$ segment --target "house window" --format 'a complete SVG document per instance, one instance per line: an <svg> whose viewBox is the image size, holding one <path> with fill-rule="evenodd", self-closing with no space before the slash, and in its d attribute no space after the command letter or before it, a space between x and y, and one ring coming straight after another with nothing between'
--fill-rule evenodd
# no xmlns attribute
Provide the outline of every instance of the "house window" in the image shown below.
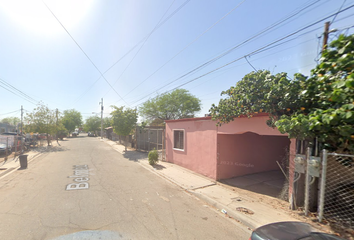
<svg viewBox="0 0 354 240"><path fill-rule="evenodd" d="M184 130L174 130L174 139L173 148L175 149L184 150Z"/></svg>

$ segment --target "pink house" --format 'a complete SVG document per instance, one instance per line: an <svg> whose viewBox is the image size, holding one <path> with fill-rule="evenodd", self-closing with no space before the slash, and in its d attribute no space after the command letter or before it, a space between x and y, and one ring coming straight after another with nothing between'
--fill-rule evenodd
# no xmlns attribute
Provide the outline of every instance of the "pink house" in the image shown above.
<svg viewBox="0 0 354 240"><path fill-rule="evenodd" d="M166 160L216 180L226 179L238 176L274 170L280 170L276 162L287 161L294 158L295 145L295 141L289 139L287 135L282 134L276 129L271 128L267 126L266 121L269 117L265 114L259 114L251 118L243 117L235 118L233 122L219 126L209 117L195 118L166 121ZM291 163L290 179L293 179L293 167Z"/></svg>

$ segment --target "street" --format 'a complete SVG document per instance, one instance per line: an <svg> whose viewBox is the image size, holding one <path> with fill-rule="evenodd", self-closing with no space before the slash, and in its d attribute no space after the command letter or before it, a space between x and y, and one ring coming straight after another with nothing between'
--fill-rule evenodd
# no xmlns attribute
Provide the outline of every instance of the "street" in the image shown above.
<svg viewBox="0 0 354 240"><path fill-rule="evenodd" d="M158 176L144 168L132 158L125 158L119 153L97 138L91 138L80 135L60 142L61 146L54 148L52 152L44 153L29 163L28 169L18 170L0 179L0 239L55 239L61 236L83 231L94 230L101 231L108 230L114 233L115 237L101 239L249 239L250 231L244 226L225 216L175 185Z"/></svg>

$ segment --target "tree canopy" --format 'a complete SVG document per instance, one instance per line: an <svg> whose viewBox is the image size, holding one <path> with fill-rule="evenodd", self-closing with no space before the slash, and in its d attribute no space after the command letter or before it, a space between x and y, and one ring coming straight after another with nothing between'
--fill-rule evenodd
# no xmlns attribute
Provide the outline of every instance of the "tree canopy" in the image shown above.
<svg viewBox="0 0 354 240"><path fill-rule="evenodd" d="M188 118L192 118L201 108L199 99L189 93L189 91L184 89L177 89L171 92L159 95L158 96L143 103L143 105L139 108L139 112L143 117L149 121L153 121L156 119L166 120Z"/></svg>
<svg viewBox="0 0 354 240"><path fill-rule="evenodd" d="M64 115L62 119L62 122L66 129L70 132L76 131L75 130L75 128L80 127L82 124L82 114L74 109L70 109L72 110L64 110Z"/></svg>
<svg viewBox="0 0 354 240"><path fill-rule="evenodd" d="M284 72L272 76L269 71L259 71L248 74L233 87L221 93L228 96L220 101L218 106L213 104L210 110L212 116L220 125L232 121L236 117L243 115L250 117L260 112L265 112L269 114L268 126L278 127L280 132L288 134L290 138L306 139L316 137L328 150L346 149L354 154L354 39L354 35L346 36L340 35L338 39L329 44L329 48L324 51L319 65L311 71L311 75L307 77L297 73L291 81Z"/></svg>
<svg viewBox="0 0 354 240"><path fill-rule="evenodd" d="M110 106L114 109L111 113L112 119L112 125L114 132L118 135L125 136L129 136L127 135L131 134L135 127L137 122L137 111L134 109L130 109L128 108L124 110L124 107L122 107ZM127 150L127 146L125 144L125 150Z"/></svg>
<svg viewBox="0 0 354 240"><path fill-rule="evenodd" d="M282 133L288 133L290 137L316 137L327 149L332 150L342 149L349 152L354 153L354 35L346 36L341 34L336 41L331 42L328 49L324 50L318 66L311 71L311 75L302 86L302 90L299 95L303 106L303 111L296 111L290 116L284 116L275 124Z"/></svg>
<svg viewBox="0 0 354 240"><path fill-rule="evenodd" d="M88 118L87 118L84 125L84 131L88 132L92 132L100 130L101 126L101 118L97 116L92 116Z"/></svg>
<svg viewBox="0 0 354 240"><path fill-rule="evenodd" d="M50 109L46 106L42 104L39 104L31 113L27 113L25 117L25 122L27 123L25 126L25 131L29 133L29 132L38 133L44 133L52 135L56 135L57 133L65 130L64 126L62 124L57 116L56 112ZM47 138L48 142L48 146L51 139Z"/></svg>
<svg viewBox="0 0 354 240"><path fill-rule="evenodd" d="M6 117L8 118L4 118L0 120L1 123L5 123L15 126L19 123L21 122L20 118L16 117Z"/></svg>

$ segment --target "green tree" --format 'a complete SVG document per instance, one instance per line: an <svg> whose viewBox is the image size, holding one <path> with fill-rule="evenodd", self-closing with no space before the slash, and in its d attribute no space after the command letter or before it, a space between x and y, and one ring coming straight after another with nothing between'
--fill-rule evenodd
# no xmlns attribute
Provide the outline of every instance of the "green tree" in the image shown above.
<svg viewBox="0 0 354 240"><path fill-rule="evenodd" d="M354 154L354 35L347 36L341 35L336 40L329 44L329 48L324 51L319 65L311 71L310 77L306 77L300 74L295 74L294 80L287 80L285 72L273 76L267 71L261 71L253 72L247 75L233 87L221 93L229 97L220 101L218 106L212 105L210 111L213 117L220 125L231 121L236 117L243 115L250 117L260 112L266 112L270 117L267 123L273 127L277 127L280 132L289 134L289 138L307 139L316 138L328 150L334 151L338 150Z"/></svg>
<svg viewBox="0 0 354 240"><path fill-rule="evenodd" d="M266 123L273 128L275 123L281 116L285 115L289 116L301 106L301 101L298 97L301 90L301 85L306 79L306 77L300 74L296 74L293 80L288 79L286 72L273 75L268 70L261 70L256 72L252 72L244 76L243 79L237 82L236 86L220 93L228 97L224 99L221 99L218 106L212 104L211 110L209 110L214 120L218 120L219 125L233 121L235 117L244 116L252 117L255 114L261 113L263 112L269 114L270 119Z"/></svg>
<svg viewBox="0 0 354 240"><path fill-rule="evenodd" d="M194 96L190 94L188 90L182 89L177 89L171 92L159 95L158 96L143 103L143 104L139 109L139 113L145 118L150 121L157 119L166 120L174 119L191 118L201 109L200 104L200 100Z"/></svg>
<svg viewBox="0 0 354 240"><path fill-rule="evenodd" d="M114 109L111 113L112 119L112 124L113 130L117 135L126 136L130 135L135 128L136 126L138 116L137 115L137 111L134 109L130 109L128 108L124 110L124 107L122 107L110 106ZM127 151L127 144L125 144L125 151Z"/></svg>
<svg viewBox="0 0 354 240"><path fill-rule="evenodd" d="M16 117L6 117L8 118L3 118L0 122L9 124L15 126L19 123L21 122L20 118Z"/></svg>
<svg viewBox="0 0 354 240"><path fill-rule="evenodd" d="M25 122L28 123L25 127L25 131L28 132L41 133L45 133L47 136L47 140L48 146L50 145L50 141L49 134L53 136L54 135L56 134L58 128L57 124L57 120L55 111L51 110L46 106L43 104L39 104L31 113L27 113L25 117Z"/></svg>
<svg viewBox="0 0 354 240"><path fill-rule="evenodd" d="M303 83L301 93L298 95L302 102L301 110L296 111L290 116L284 116L275 124L282 133L288 133L290 137L312 138L317 137L324 147L332 151L340 150L347 152L354 153L354 35L346 36L340 35L337 40L331 42L328 49L324 50L320 63L316 68L311 71L311 75L307 81Z"/></svg>
<svg viewBox="0 0 354 240"><path fill-rule="evenodd" d="M100 130L101 126L101 118L97 116L92 116L88 118L87 118L84 125L84 130L87 132L94 132Z"/></svg>
<svg viewBox="0 0 354 240"><path fill-rule="evenodd" d="M111 127L112 123L112 118L110 117L106 117L104 118L103 119L103 128Z"/></svg>
<svg viewBox="0 0 354 240"><path fill-rule="evenodd" d="M64 111L64 115L61 121L65 127L69 132L69 134L74 131L75 131L75 128L80 127L82 124L82 114L74 109L70 109L72 110L66 110Z"/></svg>

